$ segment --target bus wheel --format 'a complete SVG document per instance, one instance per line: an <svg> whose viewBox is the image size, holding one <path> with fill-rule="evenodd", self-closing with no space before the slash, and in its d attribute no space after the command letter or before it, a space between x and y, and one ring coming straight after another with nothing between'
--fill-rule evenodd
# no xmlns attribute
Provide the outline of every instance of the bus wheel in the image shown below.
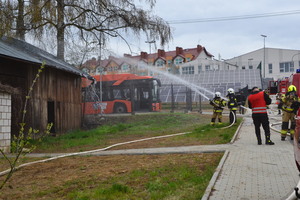
<svg viewBox="0 0 300 200"><path fill-rule="evenodd" d="M114 107L114 113L126 113L127 111L126 106L124 104L120 103L116 103Z"/></svg>

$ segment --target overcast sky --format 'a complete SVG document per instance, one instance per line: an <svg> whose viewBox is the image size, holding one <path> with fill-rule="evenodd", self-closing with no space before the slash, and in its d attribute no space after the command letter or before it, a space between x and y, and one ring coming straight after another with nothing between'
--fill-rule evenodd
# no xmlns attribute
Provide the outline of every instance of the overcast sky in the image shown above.
<svg viewBox="0 0 300 200"><path fill-rule="evenodd" d="M158 40L156 43L157 48L169 51L175 50L176 47L189 48L194 48L199 44L205 47L216 59L220 55L222 59L227 59L262 48L264 44L264 38L260 35L266 35L265 42L266 47L274 48L293 49L300 49L300 0L216 0L212 1L206 0L157 0L156 5L152 12L156 15L162 17L164 20L169 22L173 32L173 39L169 44L164 47L160 46ZM148 39L144 37L138 39L128 36L126 38L134 55L144 51L150 53L149 44L144 42ZM122 55L125 53L131 53L125 42L119 40L111 43L110 48L116 55ZM217 21L207 21L208 17L210 19L230 18L231 20ZM186 23L194 21L204 21L195 23ZM150 50L154 53L154 44ZM294 14L285 15L281 15L289 12ZM237 17L242 18L238 20L232 20ZM256 17L254 18L246 18L245 16ZM184 22L177 24L171 22ZM270 16L268 17L258 17L260 16Z"/></svg>

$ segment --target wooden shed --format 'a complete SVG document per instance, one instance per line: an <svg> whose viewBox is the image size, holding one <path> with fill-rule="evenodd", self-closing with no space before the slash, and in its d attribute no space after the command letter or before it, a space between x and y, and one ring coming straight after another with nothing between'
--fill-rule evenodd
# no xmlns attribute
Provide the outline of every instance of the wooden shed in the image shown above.
<svg viewBox="0 0 300 200"><path fill-rule="evenodd" d="M63 133L72 130L80 128L82 119L81 110L81 78L89 76L78 69L50 54L34 46L22 41L16 39L4 37L0 39L0 83L15 88L21 93L12 95L12 111L11 128L12 134L18 133L18 123L20 123L26 95L42 63L45 62L45 68L34 86L32 96L29 102L26 117L26 127L31 127L43 131L50 122L54 123L51 133Z"/></svg>

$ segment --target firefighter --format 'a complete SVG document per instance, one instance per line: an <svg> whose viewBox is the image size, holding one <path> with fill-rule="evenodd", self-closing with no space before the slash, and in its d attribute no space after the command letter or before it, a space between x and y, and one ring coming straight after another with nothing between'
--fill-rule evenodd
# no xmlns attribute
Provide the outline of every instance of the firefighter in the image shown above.
<svg viewBox="0 0 300 200"><path fill-rule="evenodd" d="M216 118L218 118L219 123L217 124L222 124L222 113L224 109L224 108L226 105L226 101L221 97L221 93L216 91L215 96L211 101L210 99L210 105L214 106L213 107L213 113L211 121L211 125L215 125Z"/></svg>
<svg viewBox="0 0 300 200"><path fill-rule="evenodd" d="M296 126L295 115L296 115L300 104L300 100L298 96L297 95L297 89L294 85L290 85L288 88L288 92L286 93L284 97L282 97L281 101L278 107L281 109L282 109L282 119L281 136L281 140L284 141L288 132L289 126L289 122L291 123L290 126L290 139L292 140L294 139L295 127Z"/></svg>
<svg viewBox="0 0 300 200"><path fill-rule="evenodd" d="M238 105L234 90L235 89L229 88L228 91L228 93L226 97L228 98L228 102L227 104L230 111L229 120L230 118L230 124L235 123L237 122L236 117L236 113Z"/></svg>
<svg viewBox="0 0 300 200"><path fill-rule="evenodd" d="M270 131L268 115L267 110L267 105L270 105L272 101L269 96L268 94L263 91L260 91L258 87L254 87L252 88L252 92L248 97L248 105L252 110L252 116L253 122L255 126L255 133L257 138L258 144L259 145L263 144L262 143L260 128L261 124L263 128L265 133L265 137L266 139L265 144L270 145L274 145L274 142L271 141L270 136Z"/></svg>

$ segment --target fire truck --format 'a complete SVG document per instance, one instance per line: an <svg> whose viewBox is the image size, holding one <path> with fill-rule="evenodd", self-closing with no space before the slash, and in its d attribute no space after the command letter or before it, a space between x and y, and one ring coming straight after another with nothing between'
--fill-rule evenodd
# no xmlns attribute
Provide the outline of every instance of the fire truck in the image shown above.
<svg viewBox="0 0 300 200"><path fill-rule="evenodd" d="M290 78L286 77L281 80L274 81L276 80L269 81L269 83L268 90L270 95L276 95L278 93L285 94L287 91L287 89L290 84Z"/></svg>

